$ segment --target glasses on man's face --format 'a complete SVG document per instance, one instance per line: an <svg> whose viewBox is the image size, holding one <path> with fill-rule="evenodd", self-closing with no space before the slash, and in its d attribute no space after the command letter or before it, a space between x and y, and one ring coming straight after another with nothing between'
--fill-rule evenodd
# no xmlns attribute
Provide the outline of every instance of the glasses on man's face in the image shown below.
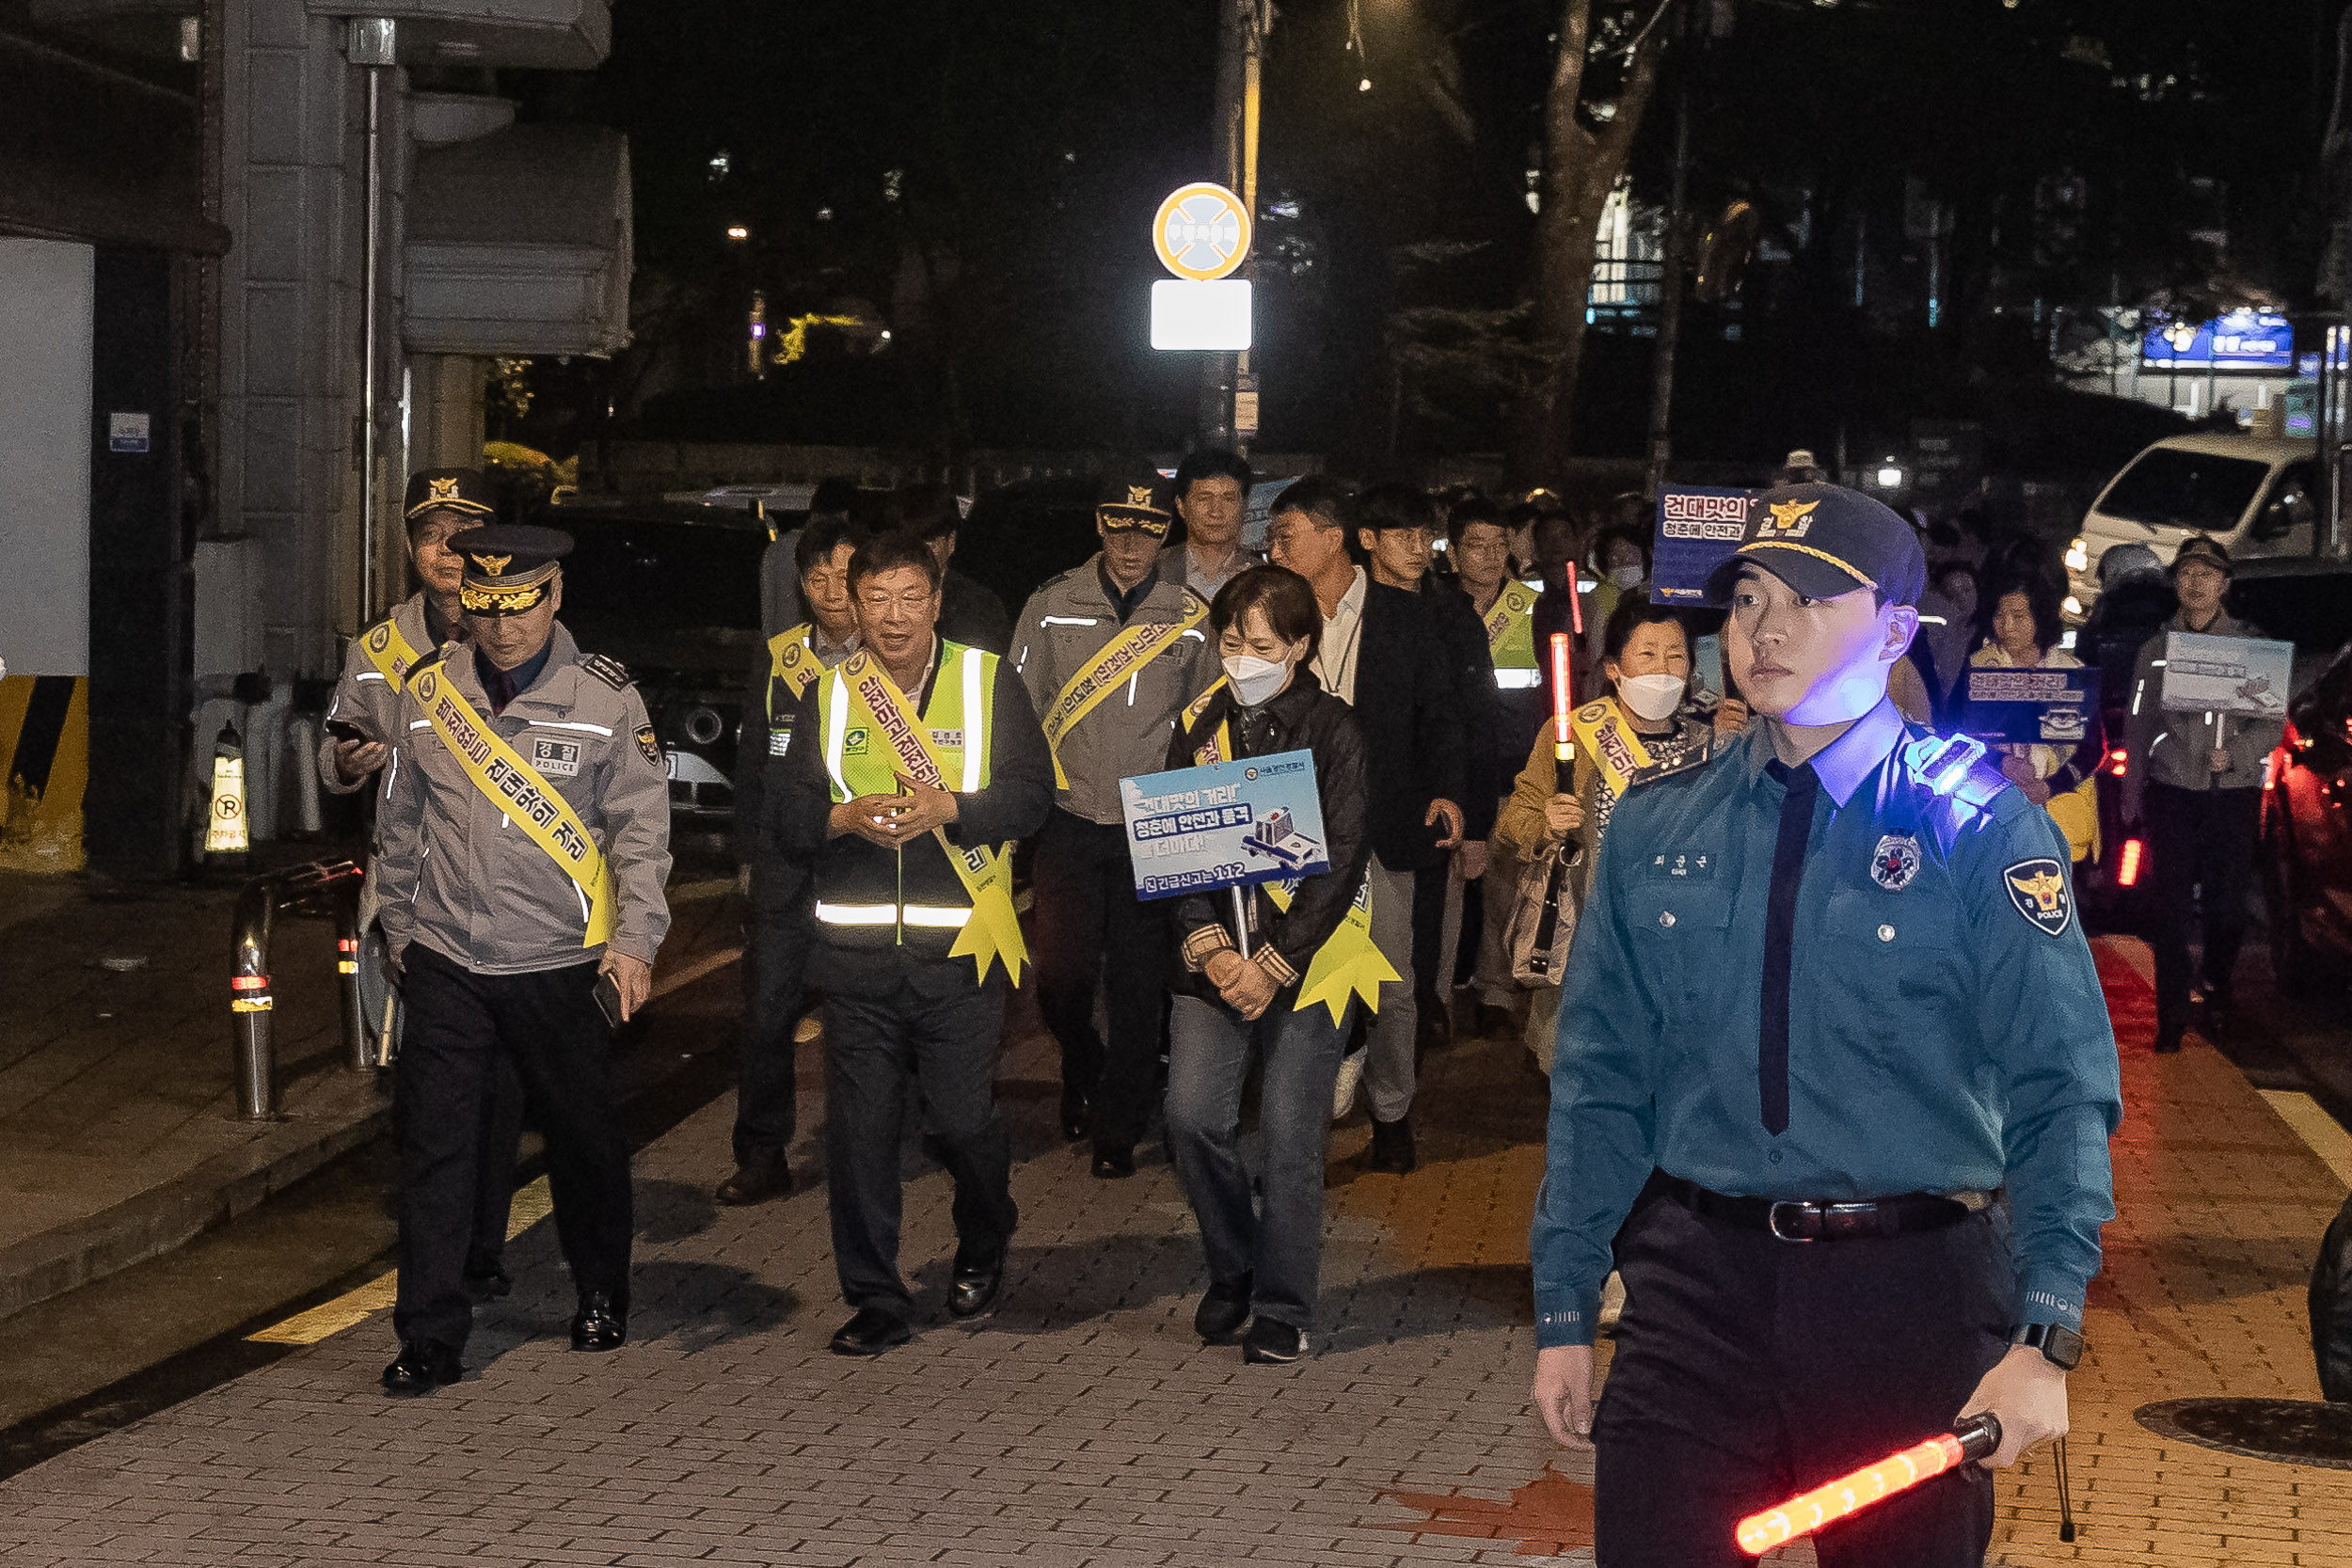
<svg viewBox="0 0 2352 1568"><path fill-rule="evenodd" d="M859 602L863 608L876 614L884 613L893 609L911 614L918 614L928 607L932 596L928 591L893 595L882 594L859 594Z"/></svg>

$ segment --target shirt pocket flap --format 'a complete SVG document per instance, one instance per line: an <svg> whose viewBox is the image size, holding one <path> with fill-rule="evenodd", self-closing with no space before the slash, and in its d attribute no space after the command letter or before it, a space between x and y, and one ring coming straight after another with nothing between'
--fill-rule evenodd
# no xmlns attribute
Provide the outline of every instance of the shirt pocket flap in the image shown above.
<svg viewBox="0 0 2352 1568"><path fill-rule="evenodd" d="M1956 937L1953 911L1944 902L1861 889L1834 890L1827 902L1823 924L1829 935L1839 939L1901 950L1949 947Z"/></svg>

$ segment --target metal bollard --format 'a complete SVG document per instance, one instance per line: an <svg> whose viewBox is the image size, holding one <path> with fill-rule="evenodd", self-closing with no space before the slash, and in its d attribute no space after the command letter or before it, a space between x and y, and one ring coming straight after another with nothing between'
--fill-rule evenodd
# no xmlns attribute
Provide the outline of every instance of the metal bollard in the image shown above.
<svg viewBox="0 0 2352 1568"><path fill-rule="evenodd" d="M230 991L233 1061L239 1118L267 1121L278 1114L272 1026L274 1001L269 958L276 913L282 908L317 908L322 899L332 899L338 943L339 1008L347 1059L356 1069L370 1070L374 1066L367 1047L358 1001L357 901L362 872L358 863L346 860L312 863L249 881L241 892L232 913Z"/></svg>

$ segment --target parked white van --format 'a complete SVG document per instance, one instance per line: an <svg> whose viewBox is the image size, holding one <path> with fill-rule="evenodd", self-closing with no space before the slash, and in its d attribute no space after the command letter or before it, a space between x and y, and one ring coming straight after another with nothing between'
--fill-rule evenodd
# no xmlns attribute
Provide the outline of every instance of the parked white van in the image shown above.
<svg viewBox="0 0 2352 1568"><path fill-rule="evenodd" d="M2208 533L2221 541L2233 558L2312 554L2327 500L2315 443L2233 433L2167 437L2142 451L2109 483L2090 510L2066 556L2071 592L2086 609L2098 592L2097 566L2107 548L2126 543L2147 544L2168 566L2183 540L2195 533Z"/></svg>

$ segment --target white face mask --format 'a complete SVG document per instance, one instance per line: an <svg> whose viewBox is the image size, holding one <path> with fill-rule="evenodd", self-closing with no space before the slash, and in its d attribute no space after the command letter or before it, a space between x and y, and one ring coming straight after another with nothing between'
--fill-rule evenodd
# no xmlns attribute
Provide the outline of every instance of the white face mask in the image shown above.
<svg viewBox="0 0 2352 1568"><path fill-rule="evenodd" d="M1223 667L1241 703L1248 706L1256 706L1275 695L1283 686L1291 668L1288 662L1266 660L1248 654L1222 658Z"/></svg>
<svg viewBox="0 0 2352 1568"><path fill-rule="evenodd" d="M1621 589L1630 589L1639 585L1645 578L1645 569L1637 564L1613 567L1608 573L1610 580Z"/></svg>
<svg viewBox="0 0 2352 1568"><path fill-rule="evenodd" d="M1652 721L1664 720L1673 714L1680 703L1686 687L1686 677L1662 673L1624 677L1617 682L1618 695L1639 718Z"/></svg>

